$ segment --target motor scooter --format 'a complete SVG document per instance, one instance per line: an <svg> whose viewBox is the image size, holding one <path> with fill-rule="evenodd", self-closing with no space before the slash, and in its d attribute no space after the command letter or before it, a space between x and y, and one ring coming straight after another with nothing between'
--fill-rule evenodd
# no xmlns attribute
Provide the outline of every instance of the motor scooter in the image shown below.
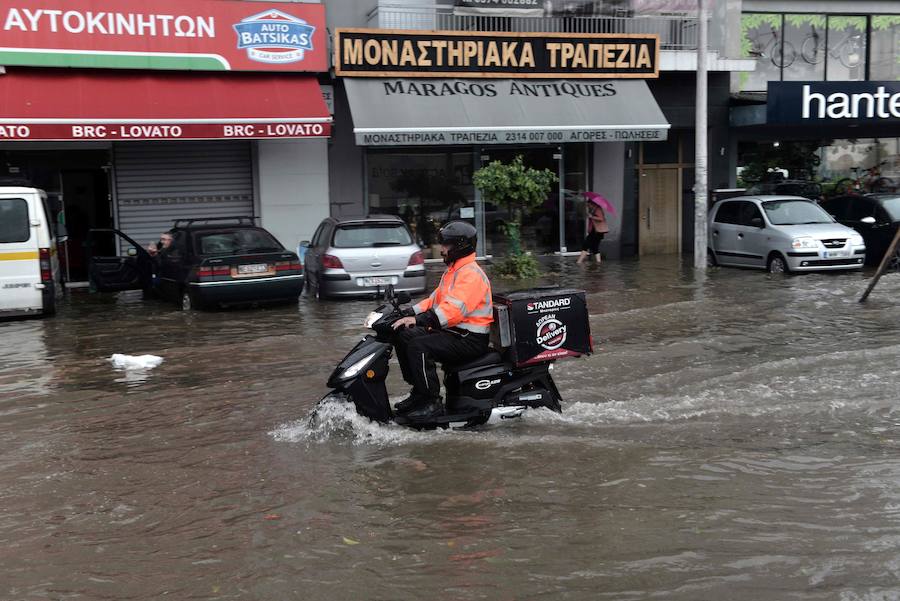
<svg viewBox="0 0 900 601"><path fill-rule="evenodd" d="M416 421L395 413L390 404L385 383L393 350L391 340L394 333L392 324L402 317L401 306L410 302L410 294L403 292L395 294L390 286L386 291L384 301L365 320L364 325L376 333L367 335L349 352L332 373L326 385L333 389L324 399L337 397L353 403L360 415L382 423L394 423L419 429L454 428L470 428L486 424L493 424L520 417L527 408L545 408L561 413L561 396L551 376L552 360L519 367L492 347L483 357L461 364L443 364L445 397L444 402L444 415Z"/></svg>

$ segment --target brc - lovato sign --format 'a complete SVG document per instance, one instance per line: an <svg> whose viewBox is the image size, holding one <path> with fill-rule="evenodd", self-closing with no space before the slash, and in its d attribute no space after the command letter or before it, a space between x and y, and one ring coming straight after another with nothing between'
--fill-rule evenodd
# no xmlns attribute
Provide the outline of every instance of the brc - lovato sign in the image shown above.
<svg viewBox="0 0 900 601"><path fill-rule="evenodd" d="M337 29L335 33L334 62L337 75L351 77L474 77L501 78L658 78L658 59L659 41L656 35L463 32L432 32L366 29Z"/></svg>

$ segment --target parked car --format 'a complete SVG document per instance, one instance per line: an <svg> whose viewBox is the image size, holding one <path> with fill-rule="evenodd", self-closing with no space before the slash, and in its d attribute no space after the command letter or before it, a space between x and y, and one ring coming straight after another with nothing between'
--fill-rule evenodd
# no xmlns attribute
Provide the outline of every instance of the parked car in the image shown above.
<svg viewBox="0 0 900 601"><path fill-rule="evenodd" d="M267 230L254 225L251 217L231 217L226 218L179 220L169 232L174 237L170 247L159 251L156 257L151 257L147 250L119 230L91 230L88 243L89 249L97 248L96 241L104 236L118 237L119 256L97 256L90 251L89 274L92 287L100 291L140 289L174 302L185 310L224 305L296 301L303 288L303 268L296 253L286 250Z"/></svg>
<svg viewBox="0 0 900 601"><path fill-rule="evenodd" d="M327 218L321 222L308 246L305 256L305 268L308 288L316 297L378 295L390 284L397 292L404 291L413 294L424 292L426 285L426 276L423 251L415 242L406 224L398 217L389 215L350 219Z"/></svg>
<svg viewBox="0 0 900 601"><path fill-rule="evenodd" d="M0 187L0 316L37 315L51 315L55 313L57 297L61 294L60 273L54 230L45 192L36 188L22 187Z"/></svg>
<svg viewBox="0 0 900 601"><path fill-rule="evenodd" d="M866 261L871 264L879 264L888 248L900 224L900 194L867 194L865 195L845 195L834 197L823 202L821 206L840 223L854 229L862 235L867 249ZM895 254L894 263L900 261L900 257Z"/></svg>
<svg viewBox="0 0 900 601"><path fill-rule="evenodd" d="M771 272L853 269L862 268L866 252L866 248L862 237L854 230L838 223L822 208L806 198L790 196L742 196L719 201L713 205L709 218L709 236L708 261L713 265L763 268Z"/></svg>

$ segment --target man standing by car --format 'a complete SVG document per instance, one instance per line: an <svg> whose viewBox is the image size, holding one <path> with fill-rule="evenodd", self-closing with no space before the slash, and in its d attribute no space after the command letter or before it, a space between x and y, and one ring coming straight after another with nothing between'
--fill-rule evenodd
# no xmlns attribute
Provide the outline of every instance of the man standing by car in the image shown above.
<svg viewBox="0 0 900 601"><path fill-rule="evenodd" d="M428 297L404 312L405 316L393 324L396 333L394 342L404 380L413 387L409 397L396 405L395 410L413 421L430 419L443 413L440 395L440 385L435 362L462 363L482 357L488 350L490 324L493 320L492 298L490 281L475 260L477 229L466 221L451 221L442 227L438 234L442 256L447 267L436 290Z"/></svg>

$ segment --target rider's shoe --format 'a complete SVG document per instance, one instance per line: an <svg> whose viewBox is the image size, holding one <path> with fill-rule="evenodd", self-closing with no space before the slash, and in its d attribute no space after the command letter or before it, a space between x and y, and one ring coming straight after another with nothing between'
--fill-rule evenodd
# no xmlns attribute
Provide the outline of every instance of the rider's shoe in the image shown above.
<svg viewBox="0 0 900 601"><path fill-rule="evenodd" d="M409 396L394 405L394 409L395 413L400 414L404 414L415 409L418 399L415 394L410 394Z"/></svg>
<svg viewBox="0 0 900 601"><path fill-rule="evenodd" d="M443 406L440 397L433 397L419 401L415 408L411 411L405 414L406 418L411 421L425 421L443 416L444 412Z"/></svg>

